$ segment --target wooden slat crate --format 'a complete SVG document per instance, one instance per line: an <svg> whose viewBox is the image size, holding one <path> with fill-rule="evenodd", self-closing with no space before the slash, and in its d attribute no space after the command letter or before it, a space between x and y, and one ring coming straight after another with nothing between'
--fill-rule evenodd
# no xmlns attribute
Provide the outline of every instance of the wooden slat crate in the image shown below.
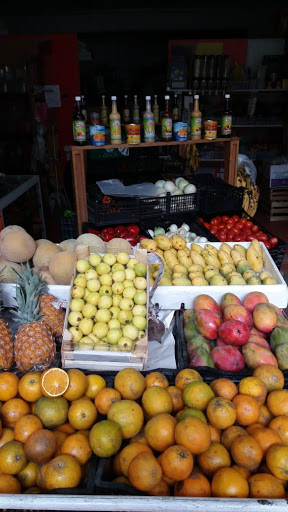
<svg viewBox="0 0 288 512"><path fill-rule="evenodd" d="M263 210L268 217L270 221L288 220L288 188L272 188L262 192L261 203Z"/></svg>

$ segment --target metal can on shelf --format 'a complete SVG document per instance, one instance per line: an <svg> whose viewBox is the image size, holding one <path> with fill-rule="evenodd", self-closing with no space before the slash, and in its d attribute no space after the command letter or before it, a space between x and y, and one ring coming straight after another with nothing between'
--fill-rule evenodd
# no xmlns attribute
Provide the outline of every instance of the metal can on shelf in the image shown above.
<svg viewBox="0 0 288 512"><path fill-rule="evenodd" d="M125 124L126 140L127 144L138 144L141 142L140 133L140 125L138 124L127 124L126 126Z"/></svg>
<svg viewBox="0 0 288 512"><path fill-rule="evenodd" d="M211 120L208 120L204 121L204 139L208 140L212 140L217 138L217 121Z"/></svg>

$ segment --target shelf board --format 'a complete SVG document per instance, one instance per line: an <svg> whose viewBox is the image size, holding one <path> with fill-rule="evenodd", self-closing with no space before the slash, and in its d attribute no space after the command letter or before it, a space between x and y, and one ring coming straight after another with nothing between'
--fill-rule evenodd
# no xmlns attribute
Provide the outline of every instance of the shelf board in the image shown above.
<svg viewBox="0 0 288 512"><path fill-rule="evenodd" d="M72 149L77 150L93 150L127 148L136 148L143 147L141 148L154 147L180 145L208 143L221 143L219 142L227 143L228 141L239 139L236 137L229 138L217 138L212 140L202 139L195 141L190 139L186 141L176 141L162 142L162 141L151 143L127 144L126 143L122 144L106 144L102 146L87 145L83 146L79 145L72 145Z"/></svg>
<svg viewBox="0 0 288 512"><path fill-rule="evenodd" d="M238 128L281 128L285 125L283 124L277 124L273 125L269 124L233 124L233 126L231 127Z"/></svg>
<svg viewBox="0 0 288 512"><path fill-rule="evenodd" d="M276 89L230 89L226 92L229 93L235 93L233 92L242 93L256 93L260 92L277 93L279 92L288 93L288 89L280 89L274 88ZM190 91L193 89L189 88L178 89L176 88L168 88L170 89L166 91L169 92L178 92L180 93L185 92L185 93ZM221 93L216 94L210 93L204 93L204 95L202 93L201 96L222 96L224 95Z"/></svg>

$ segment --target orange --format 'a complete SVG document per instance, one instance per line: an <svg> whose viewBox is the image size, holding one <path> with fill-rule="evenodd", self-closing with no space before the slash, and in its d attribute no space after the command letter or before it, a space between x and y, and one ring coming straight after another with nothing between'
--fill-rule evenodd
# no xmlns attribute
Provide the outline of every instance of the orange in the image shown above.
<svg viewBox="0 0 288 512"><path fill-rule="evenodd" d="M260 428L257 428L252 434L251 432L252 437L257 440L261 448L264 455L264 457L266 453L268 449L268 448L274 444L281 444L281 438L279 434L274 430L270 428L264 427Z"/></svg>
<svg viewBox="0 0 288 512"><path fill-rule="evenodd" d="M159 371L152 371L145 376L145 382L146 388L153 386L159 386L164 388L168 388L169 384L168 378L161 372Z"/></svg>
<svg viewBox="0 0 288 512"><path fill-rule="evenodd" d="M44 481L45 489L49 490L61 488L74 488L78 486L81 480L82 474L81 466L80 465L76 458L70 455L60 455L55 457L45 465L44 476Z"/></svg>
<svg viewBox="0 0 288 512"><path fill-rule="evenodd" d="M212 496L216 497L233 498L247 498L249 495L249 488L248 483L245 477L238 471L232 468L221 468L214 474L212 478L211 485Z"/></svg>
<svg viewBox="0 0 288 512"><path fill-rule="evenodd" d="M40 419L36 416L32 414L28 414L19 418L15 425L14 430L14 439L23 443L25 443L25 442L31 434L33 432L36 430L44 428L43 427L43 425Z"/></svg>
<svg viewBox="0 0 288 512"><path fill-rule="evenodd" d="M136 443L131 443L125 446L120 452L120 458L119 460L121 472L124 476L128 477L128 472L129 466L133 458L140 453L144 453L144 452L152 454L153 453L150 447L149 446L142 443L138 443L134 442Z"/></svg>
<svg viewBox="0 0 288 512"><path fill-rule="evenodd" d="M249 496L252 498L263 499L265 498L270 499L280 499L285 497L285 489L283 483L279 479L272 475L268 473L259 473L251 476L248 481L250 492Z"/></svg>
<svg viewBox="0 0 288 512"><path fill-rule="evenodd" d="M120 425L114 421L107 419L109 420L102 420L97 423L91 428L89 438L90 445L94 453L99 457L110 457L116 454L120 448L122 443L122 434Z"/></svg>
<svg viewBox="0 0 288 512"><path fill-rule="evenodd" d="M233 425L229 427L225 429L224 429L221 435L221 443L229 450L230 450L233 440L237 437L247 434L246 430L244 428L237 425Z"/></svg>
<svg viewBox="0 0 288 512"><path fill-rule="evenodd" d="M128 471L128 477L131 484L133 486L137 489L145 492L149 492L151 490L157 485L159 485L162 479L162 470L161 466L154 455L149 453L140 453L134 457L130 463Z"/></svg>
<svg viewBox="0 0 288 512"><path fill-rule="evenodd" d="M2 446L9 441L15 440L14 439L14 430L10 428L7 427L2 429L2 433L0 439L0 447Z"/></svg>
<svg viewBox="0 0 288 512"><path fill-rule="evenodd" d="M286 389L283 389L279 390L272 391L267 395L267 399L266 404L271 414L275 416L284 415L288 415L288 390Z"/></svg>
<svg viewBox="0 0 288 512"><path fill-rule="evenodd" d="M19 385L19 393L20 397L29 402L36 402L43 394L41 388L41 373L39 372L30 371L25 374L20 378Z"/></svg>
<svg viewBox="0 0 288 512"><path fill-rule="evenodd" d="M258 420L258 423L261 423L261 425L266 426L268 426L270 422L273 418L273 416L270 412L266 404L262 404L261 406L260 404L260 412Z"/></svg>
<svg viewBox="0 0 288 512"><path fill-rule="evenodd" d="M194 464L194 460L193 456L189 450L185 446L174 444L166 449L159 460L162 468L163 473L168 477L176 481L180 481L188 477L192 471Z"/></svg>
<svg viewBox="0 0 288 512"><path fill-rule="evenodd" d="M171 385L166 388L172 400L172 412L175 413L181 410L184 406L183 396L183 392L179 387Z"/></svg>
<svg viewBox="0 0 288 512"><path fill-rule="evenodd" d="M197 456L197 463L199 467L203 472L206 476L211 477L219 469L223 467L229 467L231 464L231 459L228 451L221 443L217 442L211 442L209 448Z"/></svg>
<svg viewBox="0 0 288 512"><path fill-rule="evenodd" d="M148 493L151 496L169 496L171 495L169 486L165 480L163 479L162 479L159 484L158 484L151 489Z"/></svg>
<svg viewBox="0 0 288 512"><path fill-rule="evenodd" d="M29 436L24 445L25 454L28 460L30 460L38 464L44 464L50 460L56 453L58 447L55 433L52 431L44 428L35 431Z"/></svg>
<svg viewBox="0 0 288 512"><path fill-rule="evenodd" d="M242 426L246 426L251 424L257 422L259 417L260 411L260 407L255 397L248 395L239 393L233 398L232 402L236 408L236 421Z"/></svg>
<svg viewBox="0 0 288 512"><path fill-rule="evenodd" d="M0 474L0 494L20 494L21 492L21 485L17 478L12 475L8 474Z"/></svg>
<svg viewBox="0 0 288 512"><path fill-rule="evenodd" d="M86 374L82 370L75 368L66 370L69 378L69 384L67 389L63 395L66 399L70 401L75 400L85 395L86 391L88 387L88 380Z"/></svg>
<svg viewBox="0 0 288 512"><path fill-rule="evenodd" d="M104 378L100 375L96 374L88 374L87 376L88 384L87 391L86 389L85 395L89 398L93 400L95 400L95 398L98 392L102 389L106 387L106 382Z"/></svg>
<svg viewBox="0 0 288 512"><path fill-rule="evenodd" d="M203 379L200 373L196 370L192 368L186 368L179 371L176 376L174 382L175 385L183 390L190 382L197 381L203 381Z"/></svg>
<svg viewBox="0 0 288 512"><path fill-rule="evenodd" d="M253 376L258 378L262 380L266 386L268 392L283 389L284 385L284 376L281 370L277 367L273 365L269 364L262 364L253 371Z"/></svg>
<svg viewBox="0 0 288 512"><path fill-rule="evenodd" d="M112 461L112 465L113 475L119 476L123 476L120 464L120 461L121 451L118 451L113 457Z"/></svg>
<svg viewBox="0 0 288 512"><path fill-rule="evenodd" d="M210 400L216 396L213 391L207 383L198 381L194 381L189 383L183 390L183 400L185 405L189 407L194 407L199 410L204 411L206 408Z"/></svg>
<svg viewBox="0 0 288 512"><path fill-rule="evenodd" d="M185 446L193 454L197 454L201 453L206 450L210 446L211 440L211 435L210 431L209 426L200 419L195 417L188 417L176 424L175 430L175 439L176 443Z"/></svg>
<svg viewBox="0 0 288 512"><path fill-rule="evenodd" d="M154 450L162 452L167 448L175 443L175 427L178 421L171 414L165 413L160 413L148 420L144 428L145 437L149 446Z"/></svg>
<svg viewBox="0 0 288 512"><path fill-rule="evenodd" d="M41 390L44 396L50 396L54 397L63 395L67 389L69 384L69 377L67 372L61 368L53 367L44 371L41 376Z"/></svg>
<svg viewBox="0 0 288 512"><path fill-rule="evenodd" d="M144 391L146 386L144 377L139 370L131 368L124 368L116 373L114 381L114 388L119 391L123 399L137 400L141 397Z"/></svg>
<svg viewBox="0 0 288 512"><path fill-rule="evenodd" d="M167 413L171 414L173 409L171 397L167 390L159 386L151 386L145 390L142 396L141 403L142 401L142 407L145 412L148 416L148 417L152 417L160 413Z"/></svg>
<svg viewBox="0 0 288 512"><path fill-rule="evenodd" d="M84 429L90 429L96 421L97 415L97 410L95 405L92 400L86 397L82 397L72 402L68 410L68 420L71 425L77 430Z"/></svg>
<svg viewBox="0 0 288 512"><path fill-rule="evenodd" d="M20 471L18 473L16 477L19 482L20 482L22 489L26 489L28 488L36 485L36 477L38 465L35 462L29 461L25 467Z"/></svg>
<svg viewBox="0 0 288 512"><path fill-rule="evenodd" d="M60 449L64 441L68 436L68 434L64 432L56 430L53 430L54 433L56 438L57 445L57 449L55 455L55 456L60 454Z"/></svg>
<svg viewBox="0 0 288 512"><path fill-rule="evenodd" d="M130 443L137 442L143 443L144 444L148 444L145 434L145 432L143 428L140 432L131 438L129 440Z"/></svg>
<svg viewBox="0 0 288 512"><path fill-rule="evenodd" d="M186 406L180 411L178 411L175 417L176 417L177 421L181 421L186 417L192 416L197 417L206 423L207 423L207 419L204 413L200 410L193 407L186 407Z"/></svg>
<svg viewBox="0 0 288 512"><path fill-rule="evenodd" d="M68 400L65 399L64 396L54 397L48 397L42 396L34 405L34 414L40 418L45 428L53 429L61 425L67 423L69 404Z"/></svg>
<svg viewBox="0 0 288 512"><path fill-rule="evenodd" d="M221 438L221 432L222 432L220 428L215 427L208 423L208 426L210 430L211 438L211 442L214 441L220 442Z"/></svg>
<svg viewBox="0 0 288 512"><path fill-rule="evenodd" d="M2 446L1 445L0 452L0 474L3 473L15 475L25 467L27 463L27 460L24 449L24 445L18 441L13 440L8 442Z"/></svg>
<svg viewBox="0 0 288 512"><path fill-rule="evenodd" d="M58 431L63 432L69 435L75 433L76 431L76 429L68 422L66 422L52 429L55 431Z"/></svg>
<svg viewBox="0 0 288 512"><path fill-rule="evenodd" d="M288 464L288 446L282 445L276 445L276 444L269 447L266 453L266 464L270 472L277 478L284 481L288 481L288 470L287 472Z"/></svg>
<svg viewBox="0 0 288 512"><path fill-rule="evenodd" d="M222 397L227 399L228 400L232 400L237 393L238 393L238 389L236 384L231 380L227 378L222 377L214 380L210 382L210 386L216 396Z"/></svg>
<svg viewBox="0 0 288 512"><path fill-rule="evenodd" d="M200 473L196 472L192 472L187 478L181 481L175 483L174 488L174 496L187 497L211 497L211 486L209 481L206 476Z"/></svg>
<svg viewBox="0 0 288 512"><path fill-rule="evenodd" d="M228 399L221 397L217 396L211 399L207 406L206 411L206 416L209 422L215 427L221 429L225 429L234 424L236 420L236 408L234 404Z"/></svg>
<svg viewBox="0 0 288 512"><path fill-rule="evenodd" d="M238 471L243 475L246 480L248 480L252 474L253 473L249 470L235 464L232 466L231 467Z"/></svg>
<svg viewBox="0 0 288 512"><path fill-rule="evenodd" d="M258 442L250 435L244 435L238 437L234 439L232 443L230 452L233 459L236 464L247 469L251 471L255 471L259 466L263 457L263 452Z"/></svg>
<svg viewBox="0 0 288 512"><path fill-rule="evenodd" d="M281 444L288 446L288 416L284 415L280 415L274 418L273 418L269 424L269 427L278 433L281 439ZM1 442L1 437L0 440Z"/></svg>
<svg viewBox="0 0 288 512"><path fill-rule="evenodd" d="M113 388L105 387L98 392L95 398L94 402L97 409L100 414L107 415L110 408L112 404L120 400L121 400L121 396L120 392Z"/></svg>
<svg viewBox="0 0 288 512"><path fill-rule="evenodd" d="M238 385L238 389L239 393L249 395L255 397L260 405L265 403L267 394L267 389L265 383L260 379L254 376L248 376L241 379Z"/></svg>
<svg viewBox="0 0 288 512"><path fill-rule="evenodd" d="M10 399L15 397L18 393L19 377L10 371L0 372L0 401L4 402Z"/></svg>
<svg viewBox="0 0 288 512"><path fill-rule="evenodd" d="M108 412L107 417L108 420L112 420L118 423L121 429L123 438L125 439L129 439L134 436L140 432L143 426L144 422L144 415L143 410L140 405L136 402L131 400L121 400L112 404Z"/></svg>
<svg viewBox="0 0 288 512"><path fill-rule="evenodd" d="M60 448L60 454L71 455L76 458L81 465L85 464L92 456L92 450L88 438L84 435L80 433L72 434L65 439Z"/></svg>
<svg viewBox="0 0 288 512"><path fill-rule="evenodd" d="M25 415L30 413L30 407L28 403L21 398L11 398L5 402L2 406L0 413L0 417L2 421L3 426L14 428L16 423L19 418Z"/></svg>

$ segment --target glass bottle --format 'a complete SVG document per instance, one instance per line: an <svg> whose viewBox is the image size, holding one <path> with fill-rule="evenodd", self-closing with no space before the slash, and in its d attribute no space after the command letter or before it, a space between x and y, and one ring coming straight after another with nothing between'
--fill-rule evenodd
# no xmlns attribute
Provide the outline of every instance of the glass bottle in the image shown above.
<svg viewBox="0 0 288 512"><path fill-rule="evenodd" d="M155 142L155 126L154 115L151 109L151 96L147 96L145 97L146 101L146 109L144 113L143 114L143 120L144 138L144 142L148 143L151 142Z"/></svg>
<svg viewBox="0 0 288 512"><path fill-rule="evenodd" d="M134 95L133 113L133 123L135 124L139 124L140 121L139 108L137 97L137 95Z"/></svg>
<svg viewBox="0 0 288 512"><path fill-rule="evenodd" d="M221 136L224 137L231 137L232 129L232 112L230 108L229 102L230 98L230 94L225 94L225 108L222 114L221 119Z"/></svg>
<svg viewBox="0 0 288 512"><path fill-rule="evenodd" d="M159 123L159 107L157 99L157 95L154 95L154 101L152 109L154 116L154 120L155 124L158 123Z"/></svg>
<svg viewBox="0 0 288 512"><path fill-rule="evenodd" d="M84 115L86 124L87 124L87 114L86 101L84 95L82 95L81 98L81 111L83 114Z"/></svg>
<svg viewBox="0 0 288 512"><path fill-rule="evenodd" d="M111 97L112 104L112 108L111 112L109 116L110 132L110 136L111 144L121 144L121 117L117 109L117 99L116 95Z"/></svg>
<svg viewBox="0 0 288 512"><path fill-rule="evenodd" d="M174 102L172 112L172 119L174 122L178 121L179 117L178 99L178 95L176 94L174 94Z"/></svg>
<svg viewBox="0 0 288 512"><path fill-rule="evenodd" d="M123 123L125 124L129 124L130 122L130 112L128 104L128 95L124 95L124 99L123 116Z"/></svg>
<svg viewBox="0 0 288 512"><path fill-rule="evenodd" d="M100 119L101 125L106 126L108 125L108 114L107 107L105 101L105 95L102 95L102 103L100 109Z"/></svg>
<svg viewBox="0 0 288 512"><path fill-rule="evenodd" d="M164 98L165 102L164 111L163 110L161 121L161 137L162 141L171 141L172 139L172 116L170 111L169 104L170 96L166 94Z"/></svg>
<svg viewBox="0 0 288 512"><path fill-rule="evenodd" d="M197 95L194 95L194 104L193 109L191 113L191 139L193 140L197 140L201 139L201 132L202 114L200 110L199 109L199 95L195 94Z"/></svg>
<svg viewBox="0 0 288 512"><path fill-rule="evenodd" d="M75 109L73 115L73 135L74 141L76 145L85 145L86 143L86 124L85 117L81 110L81 96L76 96L75 99Z"/></svg>

